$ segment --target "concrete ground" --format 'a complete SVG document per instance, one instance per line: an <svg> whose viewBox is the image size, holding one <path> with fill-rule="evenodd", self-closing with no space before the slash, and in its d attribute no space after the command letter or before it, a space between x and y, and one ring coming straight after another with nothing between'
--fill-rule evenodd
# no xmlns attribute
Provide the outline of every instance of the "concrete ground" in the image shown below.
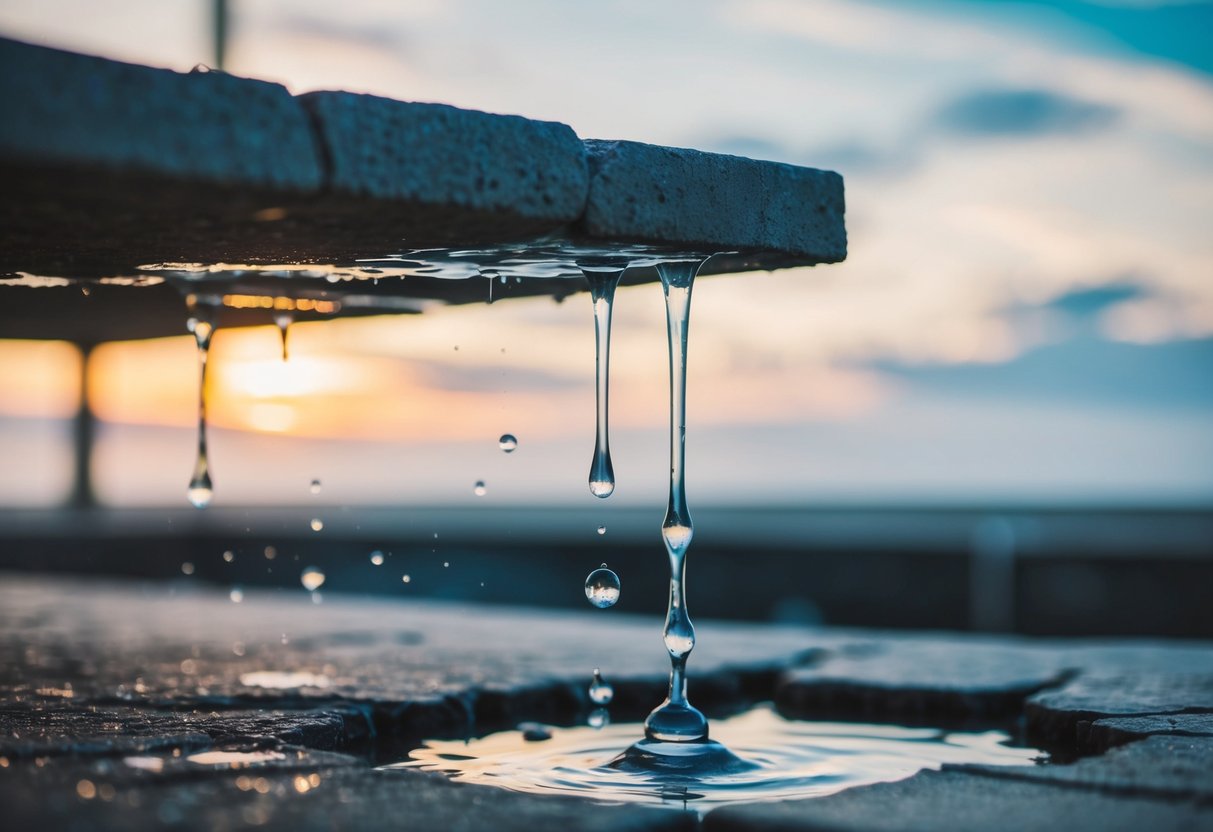
<svg viewBox="0 0 1213 832"><path fill-rule="evenodd" d="M466 737L531 721L573 724L590 709L586 689L592 667L613 668L615 721L637 719L662 697L666 667L656 620L588 610L581 614L330 596L317 605L304 593L246 593L242 600L191 585L4 577L0 582L0 800L7 827L86 830L160 827L188 829L692 829L899 830L922 829L1213 829L1213 644L1150 640L1041 640L702 623L692 668L692 699L716 715L771 698L785 716L922 723L1018 725L1026 739L1077 762L1026 767L959 766L811 800L722 808L705 815L644 807L597 807L578 799L533 796L450 782L437 775L375 771L374 764L403 757L421 738ZM234 765L218 752L256 753Z"/></svg>

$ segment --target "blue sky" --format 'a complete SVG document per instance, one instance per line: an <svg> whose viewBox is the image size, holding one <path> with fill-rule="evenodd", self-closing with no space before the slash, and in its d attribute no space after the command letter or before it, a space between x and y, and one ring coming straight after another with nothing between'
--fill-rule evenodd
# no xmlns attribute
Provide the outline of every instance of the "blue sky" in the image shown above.
<svg viewBox="0 0 1213 832"><path fill-rule="evenodd" d="M696 290L691 363L690 468L700 500L1213 502L1213 49L1213 4L1188 2L729 0L609 3L356 0L235 0L231 71L284 82L293 90L345 88L564 121L586 138L629 138L838 169L846 177L851 256L840 266L703 281ZM321 333L299 328L300 341L358 360L380 359L411 367L438 395L454 385L470 396L517 392L487 410L486 443L505 430L518 434L532 462L499 472L511 485L490 493L501 500L579 500L592 437L592 354L588 308L529 300ZM209 59L201 3L11 0L0 8L0 33L182 70ZM620 499L651 500L662 488L664 336L659 300L643 287L621 293L617 324ZM471 438L403 436L390 446L437 471L423 485L383 466L374 442L309 457L341 480L341 466L356 458L367 475L344 492L351 501L386 493L460 501L479 474L503 465ZM266 462L293 440L220 439L214 451L241 468L232 501L274 493ZM141 485L110 472L111 487L134 501L160 499L170 480ZM173 429L153 443L188 459L188 430ZM506 357L469 368L466 345L480 336L486 356L508 346ZM131 450L137 428L115 426L111 457ZM586 419L539 418L533 401Z"/></svg>

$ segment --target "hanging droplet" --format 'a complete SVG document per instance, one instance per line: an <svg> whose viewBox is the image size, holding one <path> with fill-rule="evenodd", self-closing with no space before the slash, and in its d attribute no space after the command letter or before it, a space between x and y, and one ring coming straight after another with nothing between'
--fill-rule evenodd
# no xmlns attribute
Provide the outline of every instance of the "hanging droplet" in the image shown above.
<svg viewBox="0 0 1213 832"><path fill-rule="evenodd" d="M214 331L214 325L199 314L196 297L191 295L187 303L192 314L187 321L187 326L195 338L199 359L199 385L197 451L194 470L187 488L187 499L195 508L204 509L210 505L213 495L213 486L209 471L209 462L207 448L207 371L209 350Z"/></svg>
<svg viewBox="0 0 1213 832"><path fill-rule="evenodd" d="M241 603L244 598L244 593L240 587L233 587L229 592L229 598L232 603Z"/></svg>
<svg viewBox="0 0 1213 832"><path fill-rule="evenodd" d="M619 600L621 589L620 578L603 563L602 566L589 574L585 582L585 594L590 603L599 608L603 609L613 606Z"/></svg>
<svg viewBox="0 0 1213 832"><path fill-rule="evenodd" d="M512 453L518 446L518 440L514 435L506 433L499 438L499 446L502 451L506 453Z"/></svg>
<svg viewBox="0 0 1213 832"><path fill-rule="evenodd" d="M318 518L313 518L310 522L310 526L313 531L318 532L324 529L324 524L322 520Z"/></svg>
<svg viewBox="0 0 1213 832"><path fill-rule="evenodd" d="M484 481L477 481L474 486L473 493L477 496L484 496L487 491L486 486Z"/></svg>
<svg viewBox="0 0 1213 832"><path fill-rule="evenodd" d="M604 706L610 703L613 697L614 693L612 686L604 680L600 672L599 668L595 668L593 674L593 679L588 691L591 700L595 705Z"/></svg>
<svg viewBox="0 0 1213 832"><path fill-rule="evenodd" d="M369 556L371 563L376 566L379 566L383 564L385 559L383 552L375 549Z"/></svg>
<svg viewBox="0 0 1213 832"><path fill-rule="evenodd" d="M301 583L309 592L313 592L318 589L324 584L326 577L322 570L314 566L309 566L302 571L301 578Z"/></svg>
<svg viewBox="0 0 1213 832"><path fill-rule="evenodd" d="M598 266L580 265L589 286L595 315L596 359L596 441L588 480L591 493L598 498L610 497L615 487L615 480L609 447L609 368L611 319L614 294L625 268L616 266Z"/></svg>
<svg viewBox="0 0 1213 832"><path fill-rule="evenodd" d="M283 311L274 315L274 322L280 332L282 353L282 361L288 361L288 330L293 321L292 313Z"/></svg>
<svg viewBox="0 0 1213 832"><path fill-rule="evenodd" d="M310 484L309 488L311 495L317 495L321 492L322 486L320 479L313 479Z"/></svg>
<svg viewBox="0 0 1213 832"><path fill-rule="evenodd" d="M607 528L605 525L599 525L597 528L597 535L605 535Z"/></svg>

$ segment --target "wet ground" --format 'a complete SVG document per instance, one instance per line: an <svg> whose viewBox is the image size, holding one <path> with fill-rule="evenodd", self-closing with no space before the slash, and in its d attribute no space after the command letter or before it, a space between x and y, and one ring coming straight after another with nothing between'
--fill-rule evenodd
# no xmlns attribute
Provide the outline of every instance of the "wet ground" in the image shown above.
<svg viewBox="0 0 1213 832"><path fill-rule="evenodd" d="M225 593L178 585L5 577L0 586L0 797L13 828L376 829L588 828L593 829L855 829L1210 828L1213 820L1213 645L1200 642L1028 640L704 623L691 665L691 699L715 718L769 699L784 717L984 728L999 725L1075 764L952 767L816 799L716 809L703 816L660 808L595 806L580 799L519 794L481 785L454 784L438 774L376 770L427 739L460 739L512 728L521 722L578 725L593 709L586 691L594 666L602 667L616 689L610 712L615 723L638 719L662 697L668 663L659 639L660 620L607 611L541 612L426 602L391 602L328 594L319 605L306 592L246 593L238 604Z"/></svg>

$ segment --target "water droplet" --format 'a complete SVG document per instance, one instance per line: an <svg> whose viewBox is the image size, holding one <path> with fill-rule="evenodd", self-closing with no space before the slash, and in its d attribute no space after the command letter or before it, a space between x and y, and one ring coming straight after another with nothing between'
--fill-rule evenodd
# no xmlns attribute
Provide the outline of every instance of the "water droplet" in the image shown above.
<svg viewBox="0 0 1213 832"><path fill-rule="evenodd" d="M187 490L187 499L195 508L204 509L211 503L213 496L213 488L208 472L204 470L190 481Z"/></svg>
<svg viewBox="0 0 1213 832"><path fill-rule="evenodd" d="M373 565L378 566L383 565L385 558L383 552L376 550L370 554L370 561Z"/></svg>
<svg viewBox="0 0 1213 832"><path fill-rule="evenodd" d="M402 582L406 584L410 583L411 579L410 575L406 574L405 573L402 577Z"/></svg>
<svg viewBox="0 0 1213 832"><path fill-rule="evenodd" d="M605 535L607 528L605 525L599 525L597 528L597 534L601 535Z"/></svg>
<svg viewBox="0 0 1213 832"><path fill-rule="evenodd" d="M474 486L473 493L477 496L484 496L487 491L486 486L484 481L477 481Z"/></svg>
<svg viewBox="0 0 1213 832"><path fill-rule="evenodd" d="M324 529L324 524L322 520L318 518L313 518L310 522L310 526L313 531L319 532Z"/></svg>
<svg viewBox="0 0 1213 832"><path fill-rule="evenodd" d="M516 437L508 433L502 435L499 439L499 446L502 451L506 453L511 453L518 447L518 441Z"/></svg>
<svg viewBox="0 0 1213 832"><path fill-rule="evenodd" d="M274 315L274 322L279 330L281 339L282 358L283 362L288 360L288 331L290 326L293 322L293 315L289 312L283 311Z"/></svg>
<svg viewBox="0 0 1213 832"><path fill-rule="evenodd" d="M322 486L320 479L313 479L310 484L309 490L312 495L317 495L321 492Z"/></svg>
<svg viewBox="0 0 1213 832"><path fill-rule="evenodd" d="M324 584L326 577L322 570L314 566L309 566L302 571L301 578L301 582L305 589L309 591L314 591L320 588Z"/></svg>
<svg viewBox="0 0 1213 832"><path fill-rule="evenodd" d="M449 562L444 561L443 563L443 567L445 568L449 568Z"/></svg>
<svg viewBox="0 0 1213 832"><path fill-rule="evenodd" d="M598 267L582 266L582 271L589 285L595 316L596 362L596 441L588 480L591 493L598 498L607 498L614 492L615 480L609 447L609 369L612 308L615 291L626 267Z"/></svg>
<svg viewBox="0 0 1213 832"><path fill-rule="evenodd" d="M244 593L240 587L233 587L229 593L229 598L232 603L241 603L244 598ZM240 653L236 655L242 655L243 651L243 647Z"/></svg>
<svg viewBox="0 0 1213 832"><path fill-rule="evenodd" d="M195 571L194 563L188 562L183 562L180 568L182 573L186 575L193 575Z"/></svg>
<svg viewBox="0 0 1213 832"><path fill-rule="evenodd" d="M232 550L225 550L222 557L224 561L229 563L233 562L235 556Z"/></svg>
<svg viewBox="0 0 1213 832"><path fill-rule="evenodd" d="M542 724L532 722L523 722L516 727L522 734L523 740L527 742L539 742L551 739L552 735L552 731Z"/></svg>
<svg viewBox="0 0 1213 832"><path fill-rule="evenodd" d="M269 560L275 559L277 552L276 548L271 545L265 547L264 552L264 557Z"/></svg>
<svg viewBox="0 0 1213 832"><path fill-rule="evenodd" d="M321 593L317 591L313 591L311 594L311 599L313 604L321 604L323 600Z"/></svg>
<svg viewBox="0 0 1213 832"><path fill-rule="evenodd" d="M585 580L585 594L590 603L603 610L616 604L620 596L621 586L618 576L604 564L601 567L591 572Z"/></svg>
<svg viewBox="0 0 1213 832"><path fill-rule="evenodd" d="M213 495L213 486L209 470L209 460L207 450L207 371L209 350L215 327L198 312L196 298L191 295L188 304L192 314L186 324L195 337L199 361L198 416L197 449L195 467L187 488L187 499L195 508L204 509L210 505Z"/></svg>
<svg viewBox="0 0 1213 832"><path fill-rule="evenodd" d="M610 723L609 713L606 708L599 707L592 711L587 717L587 725L596 730L606 727Z"/></svg>
<svg viewBox="0 0 1213 832"><path fill-rule="evenodd" d="M614 693L612 686L604 680L600 672L599 668L595 668L593 674L593 679L588 691L591 700L595 705L604 706L610 703L613 697Z"/></svg>

